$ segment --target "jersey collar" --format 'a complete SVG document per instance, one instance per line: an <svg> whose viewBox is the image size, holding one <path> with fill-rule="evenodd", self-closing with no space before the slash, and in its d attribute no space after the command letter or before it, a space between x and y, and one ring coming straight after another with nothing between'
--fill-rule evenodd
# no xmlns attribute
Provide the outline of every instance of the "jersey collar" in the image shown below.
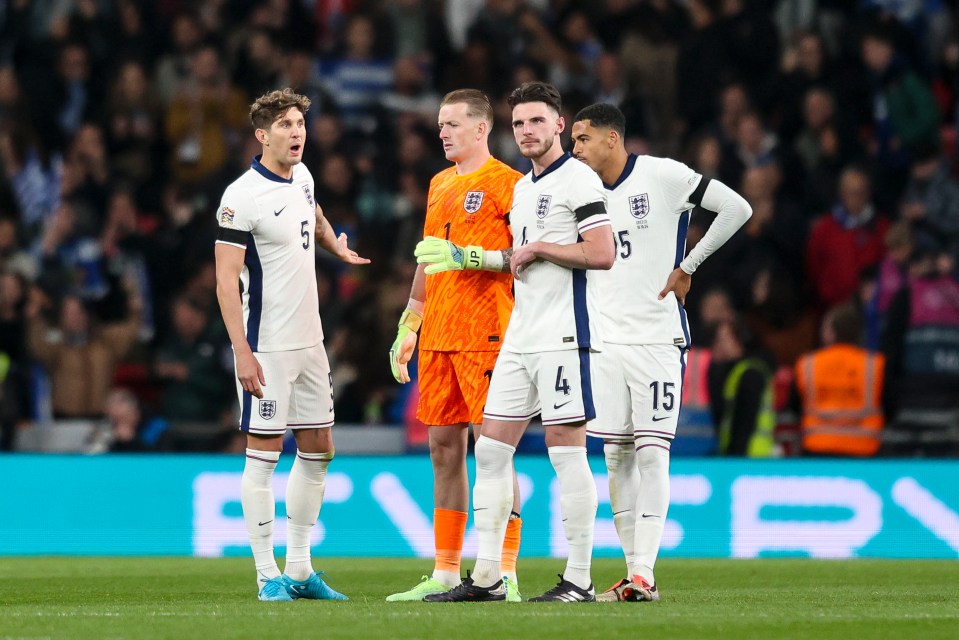
<svg viewBox="0 0 959 640"><path fill-rule="evenodd" d="M606 185L604 182L604 187L608 190L615 190L633 171L637 157L636 155L631 153L628 157L627 161L622 172L615 182L611 185Z"/></svg>
<svg viewBox="0 0 959 640"><path fill-rule="evenodd" d="M286 179L276 174L265 167L260 162L262 155L256 155L252 161L251 168L256 171L264 177L272 181L287 184L292 184L293 178Z"/></svg>
<svg viewBox="0 0 959 640"><path fill-rule="evenodd" d="M560 167L568 160L572 157L570 153L566 152L545 169L538 177L531 171L530 173L532 182L534 183L543 178Z"/></svg>

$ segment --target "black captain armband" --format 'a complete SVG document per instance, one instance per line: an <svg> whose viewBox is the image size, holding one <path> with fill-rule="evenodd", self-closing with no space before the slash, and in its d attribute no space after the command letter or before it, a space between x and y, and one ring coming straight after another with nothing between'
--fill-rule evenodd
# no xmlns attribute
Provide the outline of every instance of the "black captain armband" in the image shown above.
<svg viewBox="0 0 959 640"><path fill-rule="evenodd" d="M246 247L248 242L249 232L242 231L235 229L231 229L222 227L218 227L217 237L217 241L221 241L227 243L239 245Z"/></svg>
<svg viewBox="0 0 959 640"><path fill-rule="evenodd" d="M580 222L594 215L604 214L606 211L605 203L601 201L597 201L582 206L576 209L574 213L578 222Z"/></svg>
<svg viewBox="0 0 959 640"><path fill-rule="evenodd" d="M696 188L688 198L688 202L697 206L702 206L702 200L709 183L711 182L711 178L703 176Z"/></svg>

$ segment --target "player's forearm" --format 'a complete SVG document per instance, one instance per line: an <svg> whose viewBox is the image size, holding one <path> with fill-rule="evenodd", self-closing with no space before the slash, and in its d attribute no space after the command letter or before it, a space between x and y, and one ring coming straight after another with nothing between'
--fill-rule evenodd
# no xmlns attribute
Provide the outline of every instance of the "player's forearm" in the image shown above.
<svg viewBox="0 0 959 640"><path fill-rule="evenodd" d="M717 216L701 240L679 266L686 273L692 275L705 259L724 244L752 215L752 208L738 193L717 180L711 180L707 186L700 202L695 202L705 209L716 212Z"/></svg>
<svg viewBox="0 0 959 640"><path fill-rule="evenodd" d="M583 235L582 241L574 244L564 245L542 242L537 243L534 252L537 258L572 269L606 270L611 268L615 260L615 252L611 229L608 225L597 229L592 230Z"/></svg>
<svg viewBox="0 0 959 640"><path fill-rule="evenodd" d="M422 264L418 264L415 272L410 294L410 300L415 300L421 304L425 303L426 297L426 278L425 269L426 265Z"/></svg>
<svg viewBox="0 0 959 640"><path fill-rule="evenodd" d="M216 293L223 320L235 352L240 352L251 349L246 338L243 326L242 304L235 282L230 286L218 280Z"/></svg>
<svg viewBox="0 0 959 640"><path fill-rule="evenodd" d="M315 233L317 244L328 252L334 255L339 255L339 248L336 235L332 227L324 216L319 212L316 219L316 229Z"/></svg>

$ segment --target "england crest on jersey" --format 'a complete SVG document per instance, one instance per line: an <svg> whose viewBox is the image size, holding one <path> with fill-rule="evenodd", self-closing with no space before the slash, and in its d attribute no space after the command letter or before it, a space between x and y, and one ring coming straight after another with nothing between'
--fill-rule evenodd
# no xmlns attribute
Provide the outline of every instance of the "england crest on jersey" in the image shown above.
<svg viewBox="0 0 959 640"><path fill-rule="evenodd" d="M642 194L630 196L629 199L630 212L635 219L643 219L649 212L649 200L647 192Z"/></svg>
<svg viewBox="0 0 959 640"><path fill-rule="evenodd" d="M485 193L482 191L469 191L466 195L463 206L466 212L470 214L474 214L481 208L484 198Z"/></svg>
<svg viewBox="0 0 959 640"><path fill-rule="evenodd" d="M262 419L269 420L276 414L276 401L272 400L259 400L259 414Z"/></svg>
<svg viewBox="0 0 959 640"><path fill-rule="evenodd" d="M540 195L537 201L536 209L536 213L537 217L541 219L545 218L549 211L551 200L551 195Z"/></svg>
<svg viewBox="0 0 959 640"><path fill-rule="evenodd" d="M310 206L315 206L315 204L309 185L303 185L302 188L305 196Z"/></svg>

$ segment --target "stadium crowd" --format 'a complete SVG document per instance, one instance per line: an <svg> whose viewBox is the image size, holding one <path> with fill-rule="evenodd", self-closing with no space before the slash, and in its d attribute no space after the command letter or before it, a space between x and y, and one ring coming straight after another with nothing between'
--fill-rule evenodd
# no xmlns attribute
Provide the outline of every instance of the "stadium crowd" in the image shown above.
<svg viewBox="0 0 959 640"><path fill-rule="evenodd" d="M90 443L91 450L236 449L236 401L231 350L216 304L213 253L219 193L249 166L256 149L247 106L266 90L289 86L312 99L304 159L316 179L316 198L337 233L344 231L371 266L351 271L318 253L319 299L334 380L338 423L409 423L416 385L395 385L386 358L414 271L412 248L421 236L429 179L446 165L436 134L436 113L443 93L463 86L484 90L493 98L497 120L490 143L494 155L523 172L529 169L513 142L505 96L525 80L545 79L562 90L568 123L580 108L598 101L616 103L627 115L629 151L676 158L743 193L754 213L744 228L696 272L687 302L694 343L685 391L690 424L727 426L723 452L737 455L756 423L774 413L787 454L805 446L788 427L815 412L803 388L802 356L840 341L863 347L871 399L886 434L881 454L959 455L959 184L956 163L956 121L959 110L959 38L956 0L603 0L158 0L5 0L0 8L0 449L10 449L40 423L95 420L111 426ZM686 249L693 247L709 223L707 213L694 210ZM168 425L216 425L179 440ZM871 455L877 450L829 451L820 453Z"/></svg>

